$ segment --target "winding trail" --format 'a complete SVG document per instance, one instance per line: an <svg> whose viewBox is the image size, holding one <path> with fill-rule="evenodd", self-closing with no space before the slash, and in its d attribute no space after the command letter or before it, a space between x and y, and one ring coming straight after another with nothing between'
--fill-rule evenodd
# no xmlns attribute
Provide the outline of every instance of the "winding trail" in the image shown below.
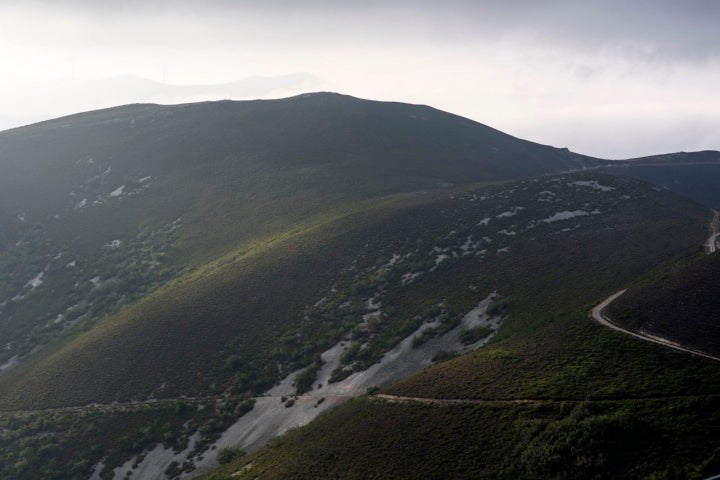
<svg viewBox="0 0 720 480"><path fill-rule="evenodd" d="M590 317L599 323L609 328L640 339L646 341L694 355L720 362L720 358L691 348L685 347L680 344L661 337L642 332L634 332L623 328L613 323L603 312L612 302L626 292L626 290L621 290L606 299L591 310ZM713 209L713 217L709 226L711 234L704 245L708 254L714 254L717 250L718 235L720 237L720 212Z"/></svg>
<svg viewBox="0 0 720 480"><path fill-rule="evenodd" d="M80 414L132 412L163 408L181 403L188 405L201 405L213 402L235 400L245 401L248 397L220 396L210 396L208 397L182 397L163 399L153 399L141 401L123 402L117 402L106 404L98 403L83 405L34 409L0 409L0 415L25 416L43 413L71 413ZM348 399L350 395L303 395L286 397L266 395L267 396L250 397L255 400L268 399L276 399L279 403L282 398L304 399L315 400Z"/></svg>
<svg viewBox="0 0 720 480"><path fill-rule="evenodd" d="M659 337L645 333L631 331L623 328L611 322L609 318L605 316L603 312L612 302L625 293L626 290L622 290L609 297L591 310L590 316L600 324L609 328L640 339L649 342L661 345L670 348L701 357L720 362L720 358L689 348L683 346L675 342Z"/></svg>
<svg viewBox="0 0 720 480"><path fill-rule="evenodd" d="M237 397L230 397L214 396L212 397L182 397L163 399L153 399L141 401L102 403L97 403L82 405L33 409L0 409L0 415L29 415L41 413L77 413L82 414L99 413L130 412L157 409L170 406L179 403L183 403L187 405L197 405L222 400L233 400Z"/></svg>
<svg viewBox="0 0 720 480"><path fill-rule="evenodd" d="M208 397L181 397L165 399L154 399L121 403L117 402L106 404L91 404L79 406L58 407L39 409L0 409L0 415L22 416L43 413L71 413L84 414L140 411L170 406L180 402L189 405L198 405L211 402L231 400L244 400L245 398L226 396L210 396ZM636 338L694 355L720 362L720 357L713 356L681 345L666 339L645 333L631 331L614 324L603 312L612 302L624 294L626 290L622 290L612 295L591 310L590 314L591 318L606 327ZM432 405L487 404L521 404L555 402L561 401L566 402L581 401L576 399L444 399L421 397L410 397L385 394L377 394L370 397L376 400L397 403L418 403ZM295 399L320 400L345 399L356 395L326 395L306 395L294 396ZM720 220L720 212L715 211L714 220L714 236L718 236L717 227ZM254 398L255 400L268 399L275 399L280 400L282 396L267 395Z"/></svg>
<svg viewBox="0 0 720 480"><path fill-rule="evenodd" d="M415 397L401 396L386 394L376 394L369 397L370 399L393 403L407 404L408 403L416 403L428 405L468 405L466 404L483 405L510 404L521 404L544 403L565 400L541 399L502 399L498 400L478 399L443 399L423 397Z"/></svg>

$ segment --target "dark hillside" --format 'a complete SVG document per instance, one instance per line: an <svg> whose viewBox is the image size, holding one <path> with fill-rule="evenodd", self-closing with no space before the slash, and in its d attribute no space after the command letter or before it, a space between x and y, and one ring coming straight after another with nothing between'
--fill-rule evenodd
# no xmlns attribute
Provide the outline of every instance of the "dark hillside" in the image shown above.
<svg viewBox="0 0 720 480"><path fill-rule="evenodd" d="M367 343L356 367L366 368L419 326L418 321L433 304L443 303L457 315L472 309L480 295L467 288L474 283L479 293L496 291L511 298L520 311L534 312L538 307L548 314L566 311L565 298L569 296L577 305L595 300L599 288L613 288L620 272L628 279L700 242L705 212L665 191L656 191L637 181L594 174L576 174L505 184L460 194L416 195L390 199L271 238L249 250L241 249L169 284L51 354L0 377L0 401L6 405L51 406L146 398L152 392L160 396L219 394L231 390L260 393L288 372L312 364L313 357L339 340L364 316L368 298L382 298L382 304L392 309L375 328L382 333L372 342L365 334L358 336L358 345ZM360 310L343 315L328 302L326 313L316 312L311 306L333 289L337 290L337 305L349 301ZM538 327L532 319L508 323L500 337L524 338ZM409 257L393 266L394 274L385 278L376 271L395 254ZM227 359L235 354L239 367L227 368ZM297 331L302 341L283 344ZM402 275L419 275L418 280L408 283ZM476 368L467 378L482 374Z"/></svg>
<svg viewBox="0 0 720 480"><path fill-rule="evenodd" d="M321 433L329 421L337 422L354 436L299 437L301 463L285 463L286 449L272 449L281 457L267 456L277 479L294 475L316 478L334 477L338 471L357 472L356 458L368 463L369 457L344 455L354 449L344 443L383 437L384 462L373 462L378 477L408 478L417 474L407 452L454 452L432 470L437 477L471 478L476 472L479 453L490 476L515 463L513 474L526 475L546 468L541 451L547 439L538 436L546 425L573 438L576 419L581 430L591 426L588 442L605 442L596 455L613 457L612 442L628 433L645 438L634 458L657 448L629 418L638 415L644 423L655 404L573 406L584 399L654 398L669 395L704 395L717 390L720 374L717 368L620 337L588 321L586 311L597 299L660 262L668 261L701 243L706 231L706 212L689 202L631 179L580 172L483 187L393 198L258 244L255 250L240 251L170 284L69 343L28 362L0 378L3 404L8 407L70 405L167 396L259 392L292 370L313 364L318 354L344 338L346 349L338 376L364 370L395 345L435 318L439 305L450 327L493 290L502 296L509 315L495 340L480 350L439 365L387 389L388 393L452 398L503 400L538 398L551 402L551 406L507 407L488 410L471 405L445 408L390 406L380 403L361 403L363 423L356 418L357 407L342 408L318 423ZM490 444L476 442L485 430L505 433ZM375 320L366 320L371 302L383 304ZM684 434L688 439L701 436L693 422ZM520 464L521 447L533 447L529 457ZM329 457L322 456L328 438L334 444ZM594 432L607 432L610 444ZM566 405L552 403L559 398L571 402ZM362 454L374 455L378 450L367 448ZM90 455L95 463L102 451Z"/></svg>
<svg viewBox="0 0 720 480"><path fill-rule="evenodd" d="M704 151L686 152L680 152L661 154L622 160L613 161L608 163L629 166L648 165L685 165L716 164L720 162L720 152L715 150L702 150Z"/></svg>
<svg viewBox="0 0 720 480"><path fill-rule="evenodd" d="M497 337L477 351L434 366L379 391L397 398L369 397L349 403L206 478L416 478L419 468L425 478L547 478L570 479L599 478L705 478L718 472L720 454L711 440L720 429L717 405L720 388L720 364L686 355L614 332L589 320L587 311L606 296L659 264L674 265L682 254L699 249L706 234L707 211L664 190L658 190L628 179L588 176L579 181L596 181L617 191L598 191L592 203L629 196L636 201L613 209L611 215L594 217L569 233L518 239L507 255L489 259L477 271L467 264L454 264L452 278L473 278L481 284L496 288L507 300L508 318ZM537 186L544 193L547 184Z"/></svg>
<svg viewBox="0 0 720 480"><path fill-rule="evenodd" d="M720 451L707 441L718 432L720 403L717 397L631 400L619 402L487 402L441 405L387 402L370 397L352 401L303 428L290 432L259 451L201 478L205 480L339 479L444 479L493 480L520 478L572 480L601 479L678 478L703 480L718 472L720 467Z"/></svg>
<svg viewBox="0 0 720 480"><path fill-rule="evenodd" d="M424 106L369 101L331 93L317 93L279 100L236 102L225 101L171 106L131 105L75 115L0 133L0 344L8 346L0 352L0 371L17 363L48 342L92 328L103 317L129 305L171 279L259 241L359 208L357 202L413 191L428 191L453 185L504 180L592 165L593 160L570 152L521 140L467 119Z"/></svg>
<svg viewBox="0 0 720 480"><path fill-rule="evenodd" d="M683 152L639 158L625 161L611 162L609 167L600 169L607 173L629 176L647 181L691 199L710 208L720 208L720 152L714 151L702 151L698 152Z"/></svg>
<svg viewBox="0 0 720 480"><path fill-rule="evenodd" d="M720 255L716 254L708 255L700 254L655 272L630 287L627 292L608 307L608 313L612 319L624 327L634 331L640 330L714 355L720 355L720 297L717 292L720 285Z"/></svg>
<svg viewBox="0 0 720 480"><path fill-rule="evenodd" d="M0 402L13 407L41 407L145 399L153 392L156 397L171 397L250 392L258 393L273 385L280 374L278 361L290 371L313 362L313 353L323 351L323 337L305 339L290 358L276 357L283 340L301 329L304 310L327 292L351 261L352 253L363 248L367 241L363 232L375 222L384 222L397 211L430 198L402 198L390 199L361 211L319 221L265 240L248 249L240 249L168 284L74 340L51 348L0 378ZM333 335L326 340L335 342L342 332L330 330L315 335Z"/></svg>
<svg viewBox="0 0 720 480"><path fill-rule="evenodd" d="M149 221L171 221L182 215L213 230L213 237L232 234L232 244L308 216L318 208L360 198L446 186L451 183L503 180L580 167L593 161L587 157L517 139L481 124L424 106L368 101L336 94L322 93L271 101L217 102L171 106L134 105L76 115L0 133L0 204L7 215L23 214L27 222L41 223L53 215L63 215L63 231L69 221L77 228L90 228L98 219L86 211L120 202L119 215L134 226ZM108 195L124 184L125 191L113 198ZM74 210L86 198L87 210ZM217 240L227 247L229 239ZM135 191L140 197L127 199ZM141 178L151 184L145 189ZM121 223L114 230L129 226Z"/></svg>
<svg viewBox="0 0 720 480"><path fill-rule="evenodd" d="M375 397L335 411L309 433L341 425L344 435L293 433L300 463L282 463L292 456L280 448L257 454L258 466L277 476L355 477L369 457L348 457L356 440L365 445L380 437L382 449L367 447L363 455L384 454L373 465L375 477L418 478L417 464L431 476L462 479L480 471L497 478L546 477L572 463L586 479L629 466L634 458L651 458L636 476L649 476L675 463L686 469L712 461L710 447L684 443L704 436L695 408L706 407L711 431L720 375L716 366L626 338L587 320L587 310L600 299L647 272L699 248L707 234L707 210L666 190L628 177L599 174L600 160L521 140L475 122L424 106L369 101L321 92L273 101L219 102L170 106L134 105L76 115L0 133L0 346L0 477L89 478L93 466L105 476L142 477L144 467L177 479L181 469L209 468L217 452L208 449L229 426L247 420L249 433L279 434L373 385L386 388L385 393L471 401L440 411L435 404L390 405ZM688 421L674 433L664 418L650 419L658 398L673 398L665 407ZM618 438L638 440L627 453L616 448ZM496 443L478 443L486 428L498 435ZM684 447L666 454L674 438ZM476 402L501 402L488 411ZM269 411L280 423L264 422ZM262 437L242 444L260 446ZM454 452L441 461L437 452Z"/></svg>

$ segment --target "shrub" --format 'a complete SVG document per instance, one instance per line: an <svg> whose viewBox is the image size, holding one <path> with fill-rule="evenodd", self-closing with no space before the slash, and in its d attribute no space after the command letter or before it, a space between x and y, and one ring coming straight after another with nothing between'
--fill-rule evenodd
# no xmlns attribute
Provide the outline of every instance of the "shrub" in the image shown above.
<svg viewBox="0 0 720 480"><path fill-rule="evenodd" d="M236 448L226 447L219 450L217 456L217 461L222 465L227 464L245 455L247 453L243 450Z"/></svg>
<svg viewBox="0 0 720 480"><path fill-rule="evenodd" d="M452 359L458 356L458 353L456 352L440 351L432 358L432 362L437 363Z"/></svg>
<svg viewBox="0 0 720 480"><path fill-rule="evenodd" d="M492 329L484 327L479 327L471 329L462 330L459 335L459 339L463 345L470 345L477 342L482 339L490 335L493 331Z"/></svg>
<svg viewBox="0 0 720 480"><path fill-rule="evenodd" d="M510 303L508 299L504 298L499 298L495 300L488 306L487 311L488 314L494 316L504 315L508 312L510 307Z"/></svg>

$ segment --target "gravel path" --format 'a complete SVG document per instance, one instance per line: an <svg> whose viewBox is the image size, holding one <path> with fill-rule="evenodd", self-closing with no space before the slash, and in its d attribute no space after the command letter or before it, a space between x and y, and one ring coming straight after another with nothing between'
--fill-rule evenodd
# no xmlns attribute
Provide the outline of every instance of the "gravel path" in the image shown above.
<svg viewBox="0 0 720 480"><path fill-rule="evenodd" d="M689 348L683 346L675 342L663 338L640 332L633 332L623 328L613 323L604 315L603 311L616 299L626 292L622 290L607 298L590 312L590 316L599 323L609 328L640 339L649 342L658 344L670 348L694 355L720 362L720 358Z"/></svg>

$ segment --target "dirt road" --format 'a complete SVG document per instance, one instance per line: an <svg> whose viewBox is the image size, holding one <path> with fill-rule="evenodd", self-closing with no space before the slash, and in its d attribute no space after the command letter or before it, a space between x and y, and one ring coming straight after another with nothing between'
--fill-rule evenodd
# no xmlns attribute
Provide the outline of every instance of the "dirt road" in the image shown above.
<svg viewBox="0 0 720 480"><path fill-rule="evenodd" d="M694 355L720 362L720 358L689 348L683 346L679 344L663 338L643 333L638 333L627 330L611 322L603 313L607 306L611 304L616 299L622 295L627 290L622 290L614 294L592 309L590 316L599 323L609 328L640 339L649 342L658 344L670 348L688 353Z"/></svg>

